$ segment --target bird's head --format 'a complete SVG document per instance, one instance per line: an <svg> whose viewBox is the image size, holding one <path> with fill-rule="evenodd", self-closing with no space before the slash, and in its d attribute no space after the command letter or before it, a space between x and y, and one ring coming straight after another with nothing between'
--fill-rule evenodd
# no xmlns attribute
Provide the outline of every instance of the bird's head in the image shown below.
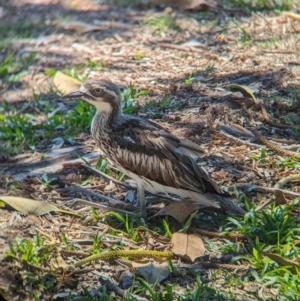
<svg viewBox="0 0 300 301"><path fill-rule="evenodd" d="M79 90L72 92L63 96L63 98L72 98L70 99L78 98L82 99L88 102L96 107L99 112L103 113L112 114L112 113L116 114L121 112L121 98L120 91L117 85L107 80L102 80L96 79L98 80L89 80L85 82L80 86Z"/></svg>

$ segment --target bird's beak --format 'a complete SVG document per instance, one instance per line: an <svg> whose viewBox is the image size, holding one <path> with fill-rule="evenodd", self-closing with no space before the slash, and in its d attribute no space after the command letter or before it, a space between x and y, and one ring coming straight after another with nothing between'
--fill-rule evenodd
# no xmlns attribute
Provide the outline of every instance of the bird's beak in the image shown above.
<svg viewBox="0 0 300 301"><path fill-rule="evenodd" d="M76 91L63 95L62 98L68 98L72 99L83 98L81 97L85 94L83 93L82 92L78 90L79 91Z"/></svg>

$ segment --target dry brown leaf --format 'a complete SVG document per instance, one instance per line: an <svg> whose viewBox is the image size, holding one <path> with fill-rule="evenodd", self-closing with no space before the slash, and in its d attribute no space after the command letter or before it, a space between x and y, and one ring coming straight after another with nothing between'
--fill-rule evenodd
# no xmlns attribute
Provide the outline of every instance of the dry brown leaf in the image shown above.
<svg viewBox="0 0 300 301"><path fill-rule="evenodd" d="M196 234L188 234L176 232L172 236L171 243L173 243L173 245L172 252L176 255L182 257L191 261L194 262L195 259L201 256L205 253L205 247L203 242L200 236Z"/></svg>
<svg viewBox="0 0 300 301"><path fill-rule="evenodd" d="M46 214L52 212L58 212L65 213L73 215L80 217L78 214L64 210L62 210L53 205L49 204L45 202L42 202L31 199L19 197L11 196L1 196L0 194L0 201L2 201L11 207L20 212L26 214L30 214L38 216Z"/></svg>
<svg viewBox="0 0 300 301"><path fill-rule="evenodd" d="M66 21L68 22L63 22L59 23L59 27L60 27L66 30L72 30L76 31L80 33L85 33L93 31L99 31L104 30L107 28L102 28L98 26L92 25L84 22L76 21Z"/></svg>
<svg viewBox="0 0 300 301"><path fill-rule="evenodd" d="M173 5L178 7L181 9L198 9L207 10L213 6L213 5L212 1L208 2L199 0L150 0L149 2L153 4L160 5L164 4L165 5Z"/></svg>
<svg viewBox="0 0 300 301"><path fill-rule="evenodd" d="M297 274L297 269L300 270L300 264L291 260L289 260L277 254L269 253L267 252L262 254L268 257L274 261L281 266L287 267L288 266L289 266L292 272L292 273Z"/></svg>
<svg viewBox="0 0 300 301"><path fill-rule="evenodd" d="M207 206L198 203L194 201L188 200L181 200L183 201L175 202L171 203L170 205L166 206L154 215L152 217L163 215L167 215L171 216L177 220L178 222L182 223L189 217L191 213L199 209L201 209L207 207Z"/></svg>
<svg viewBox="0 0 300 301"><path fill-rule="evenodd" d="M81 84L81 82L71 77L66 75L59 71L57 71L53 79L53 84L56 89L61 93L63 94L67 94L75 91L78 90Z"/></svg>
<svg viewBox="0 0 300 301"><path fill-rule="evenodd" d="M140 262L142 261L136 262L132 262L132 266L137 269L140 273L146 280L148 283L153 284L157 281L160 282L165 279L169 276L169 272L168 263L166 262L159 264L152 262L153 261L149 262L148 260L145 262Z"/></svg>
<svg viewBox="0 0 300 301"><path fill-rule="evenodd" d="M37 216L46 214L51 212L55 212L59 210L56 206L46 203L30 199L20 197L10 196L0 196L0 200L4 201L7 204L16 210L22 213L29 214L37 215Z"/></svg>
<svg viewBox="0 0 300 301"><path fill-rule="evenodd" d="M288 203L282 190L278 190L276 193L276 197L275 199L276 205L286 204Z"/></svg>

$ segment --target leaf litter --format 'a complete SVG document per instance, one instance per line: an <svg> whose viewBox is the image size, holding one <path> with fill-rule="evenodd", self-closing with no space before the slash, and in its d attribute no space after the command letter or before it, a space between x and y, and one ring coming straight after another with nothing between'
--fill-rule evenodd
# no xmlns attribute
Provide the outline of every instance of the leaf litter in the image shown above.
<svg viewBox="0 0 300 301"><path fill-rule="evenodd" d="M232 191L235 186L244 191L254 204L258 206L267 201L273 192L277 192L275 200L279 203L286 202L287 192L267 191L283 178L289 176L291 169L287 164L295 164L274 151L267 149L267 155L258 152L263 145L246 135L236 136L236 132L222 132L222 126L238 125L249 131L256 128L269 140L284 139L296 146L299 138L293 128L297 123L290 113L298 113L299 61L298 47L295 37L297 30L297 15L290 13L275 15L254 13L249 17L236 16L239 26L229 22L226 9L216 11L216 6L202 1L190 1L192 8L203 5L208 9L206 17L200 17L189 11L178 11L174 8L163 9L131 6L127 8L89 1L84 2L74 1L72 9L66 9L69 4L59 5L54 1L44 1L48 6L43 7L26 0L3 3L5 10L4 19L37 19L30 40L21 39L16 41L13 49L7 46L1 56L20 49L26 53L38 51L39 55L19 78L19 84L5 86L1 96L10 106L26 113L39 112L49 103L55 108L59 95L48 102L26 106L32 91L46 91L53 79L59 89L62 81L61 76L71 76L71 86L77 85L86 78L107 77L124 87L132 83L137 91L148 90L148 94L138 97L134 105L141 106L137 114L155 121L178 135L199 143L207 152L199 162L218 183ZM7 195L10 190L15 196L44 201L59 207L77 198L93 204L101 195L120 202L124 200L127 190L117 184L109 191L105 191L108 181L83 170L68 160L66 165L59 163L58 167L47 171L49 182L35 181L41 172L36 168L37 174L32 174L35 168L30 168L31 161L26 164L19 158L7 158L3 151L0 169L3 174L0 186L0 195ZM150 246L161 250L171 248L162 235L152 235L146 240L146 232L126 233L122 227L104 224L106 201L101 201L102 209L79 206L78 212L84 216L79 220L59 214L33 221L26 217L17 218L4 233L5 242L14 241L15 237L28 237L27 226L33 234L37 222L56 242L62 239L59 233L65 233L64 243L67 247L77 242L79 251L91 251L91 244L96 242L96 232L102 233L101 249L110 248L119 243L136 249L136 236L148 242ZM188 208L187 212L173 213L185 210L184 202L178 202L162 208L162 200L167 200L167 195L155 200L148 195L149 211L160 216L169 215L182 222L194 211L202 208ZM97 273L113 278L114 272L123 270L118 263L95 263L93 273L83 274L77 290L73 287L75 295L82 286L91 286L97 279ZM213 288L224 292L233 290L238 297L255 300L250 292L226 284L225 279L226 272L220 270L217 281L213 280ZM207 252L216 257L215 267L223 262L224 253L218 247L218 237L208 242L204 236ZM98 151L87 130L75 140L76 146L84 146L80 156L91 150ZM184 246L182 257L197 258L198 253L189 255L189 234L180 233L181 237L176 244ZM218 219L218 214L204 214L205 227L218 230L214 220ZM146 18L149 12L162 22L162 28L147 27ZM299 190L298 182L286 184L285 191L290 190L292 199ZM19 151L35 162L44 162L43 158L36 158L27 147ZM59 22L65 26L57 26L57 14L70 14L73 21ZM11 213L1 209L0 218L3 227L11 218ZM165 95L170 95L168 106L142 106L148 103L161 103ZM279 291L265 288L263 297L277 297ZM204 280L211 281L210 266L201 274ZM261 108L253 103L256 98L263 101L268 119ZM16 184L14 179L9 176L19 173L23 174L21 184ZM75 184L95 193L93 194L71 189ZM191 282L184 277L178 277L182 287ZM75 195L59 193L60 188L66 188ZM69 263L75 260L73 254L63 258ZM108 164L114 178L121 176ZM239 87L239 92L230 91L233 84ZM135 186L129 179L125 179L126 185ZM289 265L287 261L277 260L278 264ZM48 143L47 138L44 142L44 149L46 154ZM244 186L249 183L261 191ZM61 160L65 157L63 144ZM260 286L259 282L254 288L256 292ZM178 206L176 211L167 207ZM217 15L220 22L213 23ZM71 103L67 110L74 110ZM64 285L57 293L64 292ZM235 14L235 10L229 10L229 14ZM279 128L278 124L291 128ZM93 166L98 162L90 160ZM78 34L76 24L80 25ZM275 164L282 160L282 165ZM195 266L200 263L196 259Z"/></svg>

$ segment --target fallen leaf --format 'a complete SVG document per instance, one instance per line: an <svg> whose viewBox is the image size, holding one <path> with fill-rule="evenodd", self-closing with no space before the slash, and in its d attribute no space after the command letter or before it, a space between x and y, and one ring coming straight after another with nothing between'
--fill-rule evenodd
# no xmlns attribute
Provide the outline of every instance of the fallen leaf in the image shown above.
<svg viewBox="0 0 300 301"><path fill-rule="evenodd" d="M78 80L66 75L59 71L57 71L53 79L53 84L56 89L62 94L67 94L75 91L78 90L81 84L82 83Z"/></svg>
<svg viewBox="0 0 300 301"><path fill-rule="evenodd" d="M168 263L166 262L159 264L152 262L147 261L146 263L142 262L132 262L132 266L137 269L149 284L153 284L156 282L160 282L167 278L169 276L169 272Z"/></svg>
<svg viewBox="0 0 300 301"><path fill-rule="evenodd" d="M276 205L286 204L288 203L282 190L278 190L276 193L276 197L275 199Z"/></svg>
<svg viewBox="0 0 300 301"><path fill-rule="evenodd" d="M252 98L254 103L257 104L258 104L258 102L256 98L253 93L253 92L250 87L244 85L232 84L229 87L231 91L238 91L242 93L243 95L244 96Z"/></svg>
<svg viewBox="0 0 300 301"><path fill-rule="evenodd" d="M46 214L52 212L58 212L65 213L73 215L80 217L81 216L77 214L69 211L63 210L60 209L55 206L45 202L36 201L36 200L19 197L11 196L0 196L0 201L4 202L11 207L20 212L26 214L30 214L38 216Z"/></svg>
<svg viewBox="0 0 300 301"><path fill-rule="evenodd" d="M58 24L58 26L66 30L72 30L76 31L80 33L85 33L93 31L99 31L104 30L107 28L102 28L98 26L92 25L84 22L76 21L69 21L65 22L62 22Z"/></svg>
<svg viewBox="0 0 300 301"><path fill-rule="evenodd" d="M171 243L173 243L172 252L176 255L194 262L195 259L201 256L205 253L205 247L203 242L200 236L196 234L188 234L176 232L172 236Z"/></svg>
<svg viewBox="0 0 300 301"><path fill-rule="evenodd" d="M55 212L59 209L53 205L46 203L30 199L20 197L10 196L0 196L0 200L4 201L7 204L16 210L22 213L29 214L37 215L37 216L46 214L51 212Z"/></svg>
<svg viewBox="0 0 300 301"><path fill-rule="evenodd" d="M189 217L191 213L199 209L202 209L207 207L208 206L189 200L181 200L183 201L175 202L171 203L170 205L166 206L154 215L151 218L162 215L167 215L171 216L177 220L178 222L182 223Z"/></svg>
<svg viewBox="0 0 300 301"><path fill-rule="evenodd" d="M299 263L293 261L288 259L284 258L281 256L280 255L266 252L262 254L268 257L274 261L281 266L285 267L289 267L290 268L292 273L295 274L297 274L297 270L300 270L300 266Z"/></svg>

